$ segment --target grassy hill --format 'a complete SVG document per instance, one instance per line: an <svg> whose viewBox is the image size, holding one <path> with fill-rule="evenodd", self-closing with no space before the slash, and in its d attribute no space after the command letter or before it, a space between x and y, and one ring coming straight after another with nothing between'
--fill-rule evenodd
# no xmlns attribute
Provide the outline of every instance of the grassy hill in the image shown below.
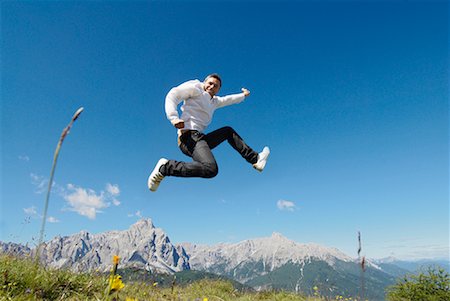
<svg viewBox="0 0 450 301"><path fill-rule="evenodd" d="M0 254L0 300L130 300L140 300L159 301L168 300L187 301L197 300L201 301L224 300L251 301L265 300L269 301L301 301L324 300L320 296L308 297L292 293L279 291L252 292L236 289L232 282L221 279L205 279L199 275L189 275L189 279L184 286L173 281L170 285L162 285L150 279L146 281L133 281L127 276L123 280L125 287L109 295L108 278L110 276L95 272L87 273L76 273L65 270L57 270L45 268L37 265L30 258L20 258L9 255ZM196 282L195 277L202 278Z"/></svg>

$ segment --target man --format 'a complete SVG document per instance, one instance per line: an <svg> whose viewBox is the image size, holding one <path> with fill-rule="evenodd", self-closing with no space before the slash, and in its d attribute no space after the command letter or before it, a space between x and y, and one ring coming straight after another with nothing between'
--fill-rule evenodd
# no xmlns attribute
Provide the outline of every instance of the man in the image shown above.
<svg viewBox="0 0 450 301"><path fill-rule="evenodd" d="M188 81L170 90L166 97L165 104L165 109L167 117L174 127L178 129L178 144L182 152L193 159L193 162L183 162L161 158L148 178L148 186L151 191L156 191L160 183L165 176L212 178L218 174L218 167L211 150L226 140L247 162L251 163L256 170L263 171L270 152L269 147L264 147L263 151L259 154L250 148L236 132L230 127L224 127L207 134L203 133L211 121L215 109L242 102L250 94L249 90L242 88L242 93L229 95L222 97L216 95L221 88L222 82L219 74L212 74L207 76L203 83L198 80ZM184 100L181 109L182 113L180 118L176 107Z"/></svg>

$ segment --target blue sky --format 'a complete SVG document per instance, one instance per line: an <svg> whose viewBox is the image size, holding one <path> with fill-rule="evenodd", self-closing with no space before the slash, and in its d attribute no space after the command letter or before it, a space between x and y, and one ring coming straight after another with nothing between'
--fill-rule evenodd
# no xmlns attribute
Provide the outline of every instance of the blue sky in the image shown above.
<svg viewBox="0 0 450 301"><path fill-rule="evenodd" d="M38 236L45 196L54 151L62 130L79 107L86 108L64 142L57 165L46 230L46 239L86 230L92 233L126 229L141 217L151 218L155 225L164 229L173 242L215 243L232 242L271 235L274 230L297 242L313 242L337 248L356 257L358 231L362 232L363 254L377 258L393 255L400 258L449 257L449 161L448 157L449 45L449 4L443 1L287 1L283 2L191 1L1 1L1 148L1 240L35 244ZM190 79L202 79L211 72L222 74L223 86L219 95L235 93L245 86L252 93L244 103L218 110L208 131L230 124L257 151L269 145L272 152L264 173L258 173L225 143L214 150L219 166L219 175L212 179L165 178L156 194L149 192L146 185L148 175L159 157L189 161L176 146L176 132L164 115L164 98L170 88Z"/></svg>

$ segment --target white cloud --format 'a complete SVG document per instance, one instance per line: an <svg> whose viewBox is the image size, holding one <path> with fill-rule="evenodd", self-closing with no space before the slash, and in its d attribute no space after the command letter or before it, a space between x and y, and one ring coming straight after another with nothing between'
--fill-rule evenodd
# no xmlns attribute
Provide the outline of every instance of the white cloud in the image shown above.
<svg viewBox="0 0 450 301"><path fill-rule="evenodd" d="M47 221L50 223L58 223L60 222L57 218L50 216L47 218Z"/></svg>
<svg viewBox="0 0 450 301"><path fill-rule="evenodd" d="M32 173L30 175L32 185L35 186L35 193L40 194L46 193L47 192L49 179L43 176ZM52 193L56 193L61 196L65 195L65 190L63 186L58 185L53 181L52 185L51 190Z"/></svg>
<svg viewBox="0 0 450 301"><path fill-rule="evenodd" d="M48 183L48 181L45 177L31 173L30 175L32 184L36 187L36 193L40 194L46 191Z"/></svg>
<svg viewBox="0 0 450 301"><path fill-rule="evenodd" d="M106 191L109 197L112 198L112 204L116 206L118 206L122 203L115 197L118 197L120 194L120 190L118 185L113 185L109 183L107 183L106 186Z"/></svg>
<svg viewBox="0 0 450 301"><path fill-rule="evenodd" d="M97 213L100 213L102 209L109 207L113 205L118 207L121 203L118 197L120 194L120 189L118 185L107 183L105 189L98 193L91 189L87 189L70 184L65 187L53 183L52 188L52 193L55 193L61 197L67 202L68 206L67 210L76 212L81 215L88 217L90 219L95 219ZM41 194L47 191L48 181L45 177L32 173L30 175L32 184L36 187L35 193ZM24 208L24 212L29 215L34 217L38 215L34 207ZM55 217L50 222L59 222Z"/></svg>
<svg viewBox="0 0 450 301"><path fill-rule="evenodd" d="M108 207L108 205L103 198L102 194L96 194L96 192L90 189L86 189L69 184L66 188L71 192L64 197L70 206L69 210L74 211L83 216L85 216L91 219L95 219L98 212L102 209Z"/></svg>
<svg viewBox="0 0 450 301"><path fill-rule="evenodd" d="M296 207L294 202L285 200L278 200L277 204L277 208L280 210L294 211Z"/></svg>
<svg viewBox="0 0 450 301"><path fill-rule="evenodd" d="M25 162L29 162L30 160L29 156L25 155L20 155L19 154L18 159Z"/></svg>
<svg viewBox="0 0 450 301"><path fill-rule="evenodd" d="M126 215L131 218L131 217L135 217L142 218L142 212L139 210L134 213L130 213Z"/></svg>
<svg viewBox="0 0 450 301"><path fill-rule="evenodd" d="M33 216L33 217L38 216L38 214L35 206L32 206L28 208L23 208L23 210L26 215Z"/></svg>
<svg viewBox="0 0 450 301"><path fill-rule="evenodd" d="M95 219L97 214L103 212L100 210L105 208L110 207L111 203L116 206L120 206L120 201L115 197L120 194L120 190L118 185L113 185L108 183L106 186L106 191L101 191L98 193L91 189L81 188L83 187L78 187L72 184L67 184L67 191L64 190L63 197L67 202L69 206L68 210L76 212L81 215L89 218L90 219Z"/></svg>
<svg viewBox="0 0 450 301"><path fill-rule="evenodd" d="M120 190L118 185L113 185L109 183L107 183L106 187L106 191L112 196L118 196L120 194Z"/></svg>

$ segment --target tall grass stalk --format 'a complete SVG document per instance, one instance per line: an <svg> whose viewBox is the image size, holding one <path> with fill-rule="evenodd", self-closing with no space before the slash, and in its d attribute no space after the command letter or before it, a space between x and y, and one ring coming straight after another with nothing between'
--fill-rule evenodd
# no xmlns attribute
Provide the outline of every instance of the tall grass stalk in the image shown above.
<svg viewBox="0 0 450 301"><path fill-rule="evenodd" d="M61 135L54 153L53 161L48 186L45 202L43 215L42 218L42 222L40 232L36 254L36 264L39 264L39 259L41 248L43 241L45 231L45 227L48 209L50 195L57 161L60 150L63 142L65 138L69 132L74 122L79 116L84 109L83 106L76 111L67 127L63 131Z"/></svg>

